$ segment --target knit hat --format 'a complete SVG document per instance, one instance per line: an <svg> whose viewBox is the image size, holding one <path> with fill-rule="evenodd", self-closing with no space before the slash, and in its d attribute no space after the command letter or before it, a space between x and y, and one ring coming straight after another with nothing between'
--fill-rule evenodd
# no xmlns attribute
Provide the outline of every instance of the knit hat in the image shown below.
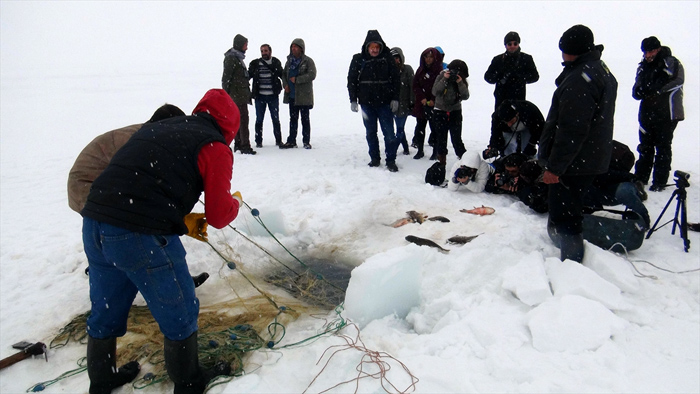
<svg viewBox="0 0 700 394"><path fill-rule="evenodd" d="M587 27L583 25L575 25L564 32L559 42L559 49L565 54L578 56L586 53L594 49L594 36L592 31Z"/></svg>
<svg viewBox="0 0 700 394"><path fill-rule="evenodd" d="M242 51L244 46L248 41L249 40L245 37L239 34L238 34L234 37L233 44L233 48L237 50Z"/></svg>
<svg viewBox="0 0 700 394"><path fill-rule="evenodd" d="M228 145L234 140L235 136L238 132L240 125L240 111L229 95L222 89L209 89L193 110L193 115L204 112L212 116L216 121Z"/></svg>
<svg viewBox="0 0 700 394"><path fill-rule="evenodd" d="M505 46L508 42L515 41L519 44L521 42L519 34L516 32L512 31L508 33L507 33L504 38L504 44Z"/></svg>
<svg viewBox="0 0 700 394"><path fill-rule="evenodd" d="M464 79L468 78L469 77L469 73L467 64L463 61L459 59L456 59L449 63L448 68L449 70L453 70L458 71L459 76L460 76Z"/></svg>
<svg viewBox="0 0 700 394"><path fill-rule="evenodd" d="M514 118L518 113L512 100L504 100L499 106L496 111L496 115L499 120L506 122L508 122Z"/></svg>
<svg viewBox="0 0 700 394"><path fill-rule="evenodd" d="M641 44L641 48L642 52L646 52L651 51L657 49L661 47L661 44L659 40L654 36L650 36L650 37L643 39Z"/></svg>
<svg viewBox="0 0 700 394"><path fill-rule="evenodd" d="M166 119L171 117L184 116L186 115L181 109L174 105L167 103L157 109L152 116L146 123L150 123L155 122Z"/></svg>

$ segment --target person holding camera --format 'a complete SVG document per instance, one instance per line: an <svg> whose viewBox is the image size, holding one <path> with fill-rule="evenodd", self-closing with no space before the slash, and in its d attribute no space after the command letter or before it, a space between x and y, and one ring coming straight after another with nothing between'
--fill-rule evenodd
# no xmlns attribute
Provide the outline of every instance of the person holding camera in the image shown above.
<svg viewBox="0 0 700 394"><path fill-rule="evenodd" d="M491 165L494 169L494 173L490 176L484 191L495 194L507 194L516 195L520 187L520 166L529 158L521 153L513 153L505 156L494 161Z"/></svg>
<svg viewBox="0 0 700 394"><path fill-rule="evenodd" d="M520 37L517 32L511 31L504 38L505 52L494 57L490 65L485 73L484 78L489 84L495 84L494 97L495 95L495 110L499 107L505 99L526 100L526 84L537 82L540 78L532 56L521 51L520 44Z"/></svg>
<svg viewBox="0 0 700 394"><path fill-rule="evenodd" d="M464 61L457 59L448 64L448 69L442 71L436 79L431 92L435 97L434 120L437 136L435 141L437 154L437 159L440 163L445 164L448 151L447 146L447 140L449 135L456 155L460 159L466 150L462 140L462 123L463 119L461 101L469 99L468 83L466 79L469 75L467 66Z"/></svg>
<svg viewBox="0 0 700 394"><path fill-rule="evenodd" d="M672 55L671 49L666 46L662 46L658 38L652 36L642 40L641 49L644 56L638 67L633 92L634 99L640 100L639 113L639 144L637 148L639 154L639 158L635 166L635 174L640 181L647 185L653 169L652 184L649 191L660 191L665 190L671 168L672 158L672 145L673 135L678 122L684 119L683 97L684 69L680 61Z"/></svg>
<svg viewBox="0 0 700 394"><path fill-rule="evenodd" d="M506 99L492 115L491 135L488 147L482 154L485 159L513 153L522 153L533 158L537 153L537 147L544 123L544 117L536 105L526 100L516 100Z"/></svg>
<svg viewBox="0 0 700 394"><path fill-rule="evenodd" d="M493 167L482 159L476 152L465 152L460 160L455 163L449 173L450 179L448 183L448 189L452 191L457 191L463 188L471 192L478 193L483 192L489 178L494 171Z"/></svg>

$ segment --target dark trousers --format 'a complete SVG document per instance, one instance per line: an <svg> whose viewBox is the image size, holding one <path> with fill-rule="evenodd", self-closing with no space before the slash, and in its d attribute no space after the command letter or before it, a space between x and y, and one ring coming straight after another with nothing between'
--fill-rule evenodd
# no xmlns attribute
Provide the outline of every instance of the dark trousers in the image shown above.
<svg viewBox="0 0 700 394"><path fill-rule="evenodd" d="M295 105L294 99L290 99L289 104L290 124L288 141L286 142L290 144L296 144L296 141L298 129L299 118L301 115L302 133L302 143L306 144L310 143L310 133L311 129L310 124L310 112L311 106L299 106Z"/></svg>
<svg viewBox="0 0 700 394"><path fill-rule="evenodd" d="M361 105L363 122L366 130L366 138L369 149L369 155L372 160L380 160L380 154L378 136L378 129L377 122L380 125L384 138L386 162L395 162L399 142L394 133L393 122L393 115L391 111L390 106L387 104L379 106Z"/></svg>
<svg viewBox="0 0 700 394"><path fill-rule="evenodd" d="M595 175L570 176L565 175L560 177L559 183L549 185L548 197L549 213L549 224L559 240L562 260L569 259L580 262L582 261L584 252L583 247L582 227L583 219L583 199L584 193L593 182Z"/></svg>
<svg viewBox="0 0 700 394"><path fill-rule="evenodd" d="M394 119L396 127L396 137L398 140L400 145L403 147L404 151L408 151L408 146L407 139L405 133L405 125L408 117L407 115L403 116L398 116L394 115Z"/></svg>
<svg viewBox="0 0 700 394"><path fill-rule="evenodd" d="M435 134L435 126L433 122L433 112L432 107L427 106L423 106L423 111L424 117L416 117L416 125L414 131L414 135L412 143L419 151L423 151L423 147L425 142L426 126L430 125L431 135Z"/></svg>
<svg viewBox="0 0 700 394"><path fill-rule="evenodd" d="M456 155L460 159L466 150L462 140L462 125L463 119L461 110L449 112L435 110L433 118L437 134L435 146L437 150L438 155L448 155L447 140L449 134Z"/></svg>
<svg viewBox="0 0 700 394"><path fill-rule="evenodd" d="M652 184L663 185L667 184L671 168L672 158L672 143L674 131L679 121L666 120L659 122L642 121L640 124L639 137L640 142L637 148L639 154L639 158L635 165L635 176L644 183L648 183L653 168Z"/></svg>
<svg viewBox="0 0 700 394"><path fill-rule="evenodd" d="M259 97L255 99L256 119L255 126L255 140L257 144L262 144L263 138L262 136L263 124L266 108L269 108L273 126L273 132L275 139L277 145L281 144L281 128L279 116L279 95L259 95Z"/></svg>
<svg viewBox="0 0 700 394"><path fill-rule="evenodd" d="M248 104L246 103L240 104L236 103L240 113L240 124L238 132L235 137L234 141L234 150L244 150L251 149L251 146L249 138L249 113L247 108Z"/></svg>

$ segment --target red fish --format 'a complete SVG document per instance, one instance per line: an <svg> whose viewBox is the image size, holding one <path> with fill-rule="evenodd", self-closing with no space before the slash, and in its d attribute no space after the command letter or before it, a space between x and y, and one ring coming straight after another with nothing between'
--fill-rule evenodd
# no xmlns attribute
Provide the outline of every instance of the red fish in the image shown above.
<svg viewBox="0 0 700 394"><path fill-rule="evenodd" d="M466 210L468 209L461 209L460 212L473 214L482 216L486 215L490 215L494 213L496 209L489 207L487 207L482 205L481 207L476 207L472 209Z"/></svg>

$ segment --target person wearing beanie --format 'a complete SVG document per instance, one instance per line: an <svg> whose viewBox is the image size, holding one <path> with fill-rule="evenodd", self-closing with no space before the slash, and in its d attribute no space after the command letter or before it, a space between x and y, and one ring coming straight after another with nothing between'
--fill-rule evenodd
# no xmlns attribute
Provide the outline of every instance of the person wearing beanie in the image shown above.
<svg viewBox="0 0 700 394"><path fill-rule="evenodd" d="M311 149L310 138L310 111L314 106L313 82L316 77L317 71L313 59L306 55L305 44L304 40L300 38L295 38L290 45L290 51L283 72L282 80L285 93L283 98L283 102L288 104L290 117L289 135L285 144L280 145L280 149L297 148L296 140L297 136L299 118L301 115L302 133L302 142L305 149Z"/></svg>
<svg viewBox="0 0 700 394"><path fill-rule="evenodd" d="M272 47L268 44L263 44L260 48L261 54L261 58L252 61L249 66L249 74L253 81L252 88L252 95L255 100L256 119L255 124L255 139L257 148L261 148L263 140L262 132L264 119L266 108L269 108L273 126L273 133L276 145L282 146L281 127L279 116L279 95L282 90L282 82L283 68L280 60L272 56Z"/></svg>
<svg viewBox="0 0 700 394"><path fill-rule="evenodd" d="M597 175L607 172L612 153L613 123L618 82L601 59L602 45L595 46L592 32L587 26L577 25L564 32L559 42L564 68L555 81L556 87L540 140L538 158L545 168L542 181L549 186L548 197L549 209L548 233L556 246L560 248L560 258L581 262L584 256L582 229L583 216L582 209L583 194Z"/></svg>
<svg viewBox="0 0 700 394"><path fill-rule="evenodd" d="M203 97L189 116L177 116L144 125L115 153L109 164L93 183L81 213L83 217L83 242L88 261L91 308L87 323L87 369L90 382L89 393L106 393L133 380L139 372L139 365L134 361L116 369L116 339L126 333L128 314L137 293L141 293L164 336L164 357L166 369L175 386L174 392L202 393L210 379L220 374L230 375L230 366L225 362L207 370L199 365L197 341L199 302L194 291L195 286L188 269L180 236L189 233L184 218L197 203L204 191L206 221L216 228L222 228L235 219L242 203L240 192L230 195L233 160L233 154L229 146L239 129L240 115L236 105L223 89L211 89Z"/></svg>
<svg viewBox="0 0 700 394"><path fill-rule="evenodd" d="M225 54L223 66L222 84L222 88L227 92L238 107L240 115L240 130L237 131L234 147L234 152L238 150L243 154L249 154L254 155L258 152L252 149L249 136L249 112L247 106L252 104L248 70L244 62L245 56L248 46L248 39L241 34L237 34L234 38L233 45Z"/></svg>
<svg viewBox="0 0 700 394"><path fill-rule="evenodd" d="M361 109L371 161L367 164L371 167L379 167L381 160L377 122L380 126L384 137L387 170L397 173L398 169L395 162L397 149L400 143L394 132L394 125L393 114L399 110L400 83L400 74L388 47L377 30L369 30L367 34L360 53L355 54L351 61L347 78L347 85L352 111L357 112Z"/></svg>
<svg viewBox="0 0 700 394"><path fill-rule="evenodd" d="M405 124L414 104L413 85L414 71L412 67L405 63L405 58L402 49L398 47L393 47L390 52L394 59L396 66L399 71L400 84L399 101L399 105L398 109L394 115L394 119L396 127L396 135L399 142L403 148L403 155L409 155L410 153L405 132Z"/></svg>
<svg viewBox="0 0 700 394"><path fill-rule="evenodd" d="M525 100L513 100L509 99L503 101L496 111L492 114L491 135L488 147L483 153L484 159L514 153L523 153L531 158L537 154L537 147L544 123L544 117L538 107L532 102Z"/></svg>
<svg viewBox="0 0 700 394"><path fill-rule="evenodd" d="M466 63L458 58L448 63L448 68L440 72L432 88L432 92L435 97L435 104L433 113L436 133L434 144L435 144L436 159L444 166L446 163L448 136L451 140L453 148L458 159L466 152L462 137L462 128L463 118L461 102L470 98L467 79L469 75L468 67Z"/></svg>
<svg viewBox="0 0 700 394"><path fill-rule="evenodd" d="M680 61L672 55L671 49L667 46L662 46L658 38L651 36L643 40L641 44L643 58L638 67L633 92L633 97L640 102L638 117L639 123L639 144L637 148L639 158L635 165L635 174L638 180L646 185L651 177L652 181L649 191L663 191L666 187L671 169L672 157L672 143L674 132L679 121L684 119L683 95L684 69Z"/></svg>
<svg viewBox="0 0 700 394"><path fill-rule="evenodd" d="M532 56L521 51L520 44L520 37L517 32L511 31L504 38L505 52L496 56L492 59L491 63L484 75L484 79L491 84L495 84L494 95L496 109L505 99L522 100L526 100L526 84L537 82L540 78Z"/></svg>

